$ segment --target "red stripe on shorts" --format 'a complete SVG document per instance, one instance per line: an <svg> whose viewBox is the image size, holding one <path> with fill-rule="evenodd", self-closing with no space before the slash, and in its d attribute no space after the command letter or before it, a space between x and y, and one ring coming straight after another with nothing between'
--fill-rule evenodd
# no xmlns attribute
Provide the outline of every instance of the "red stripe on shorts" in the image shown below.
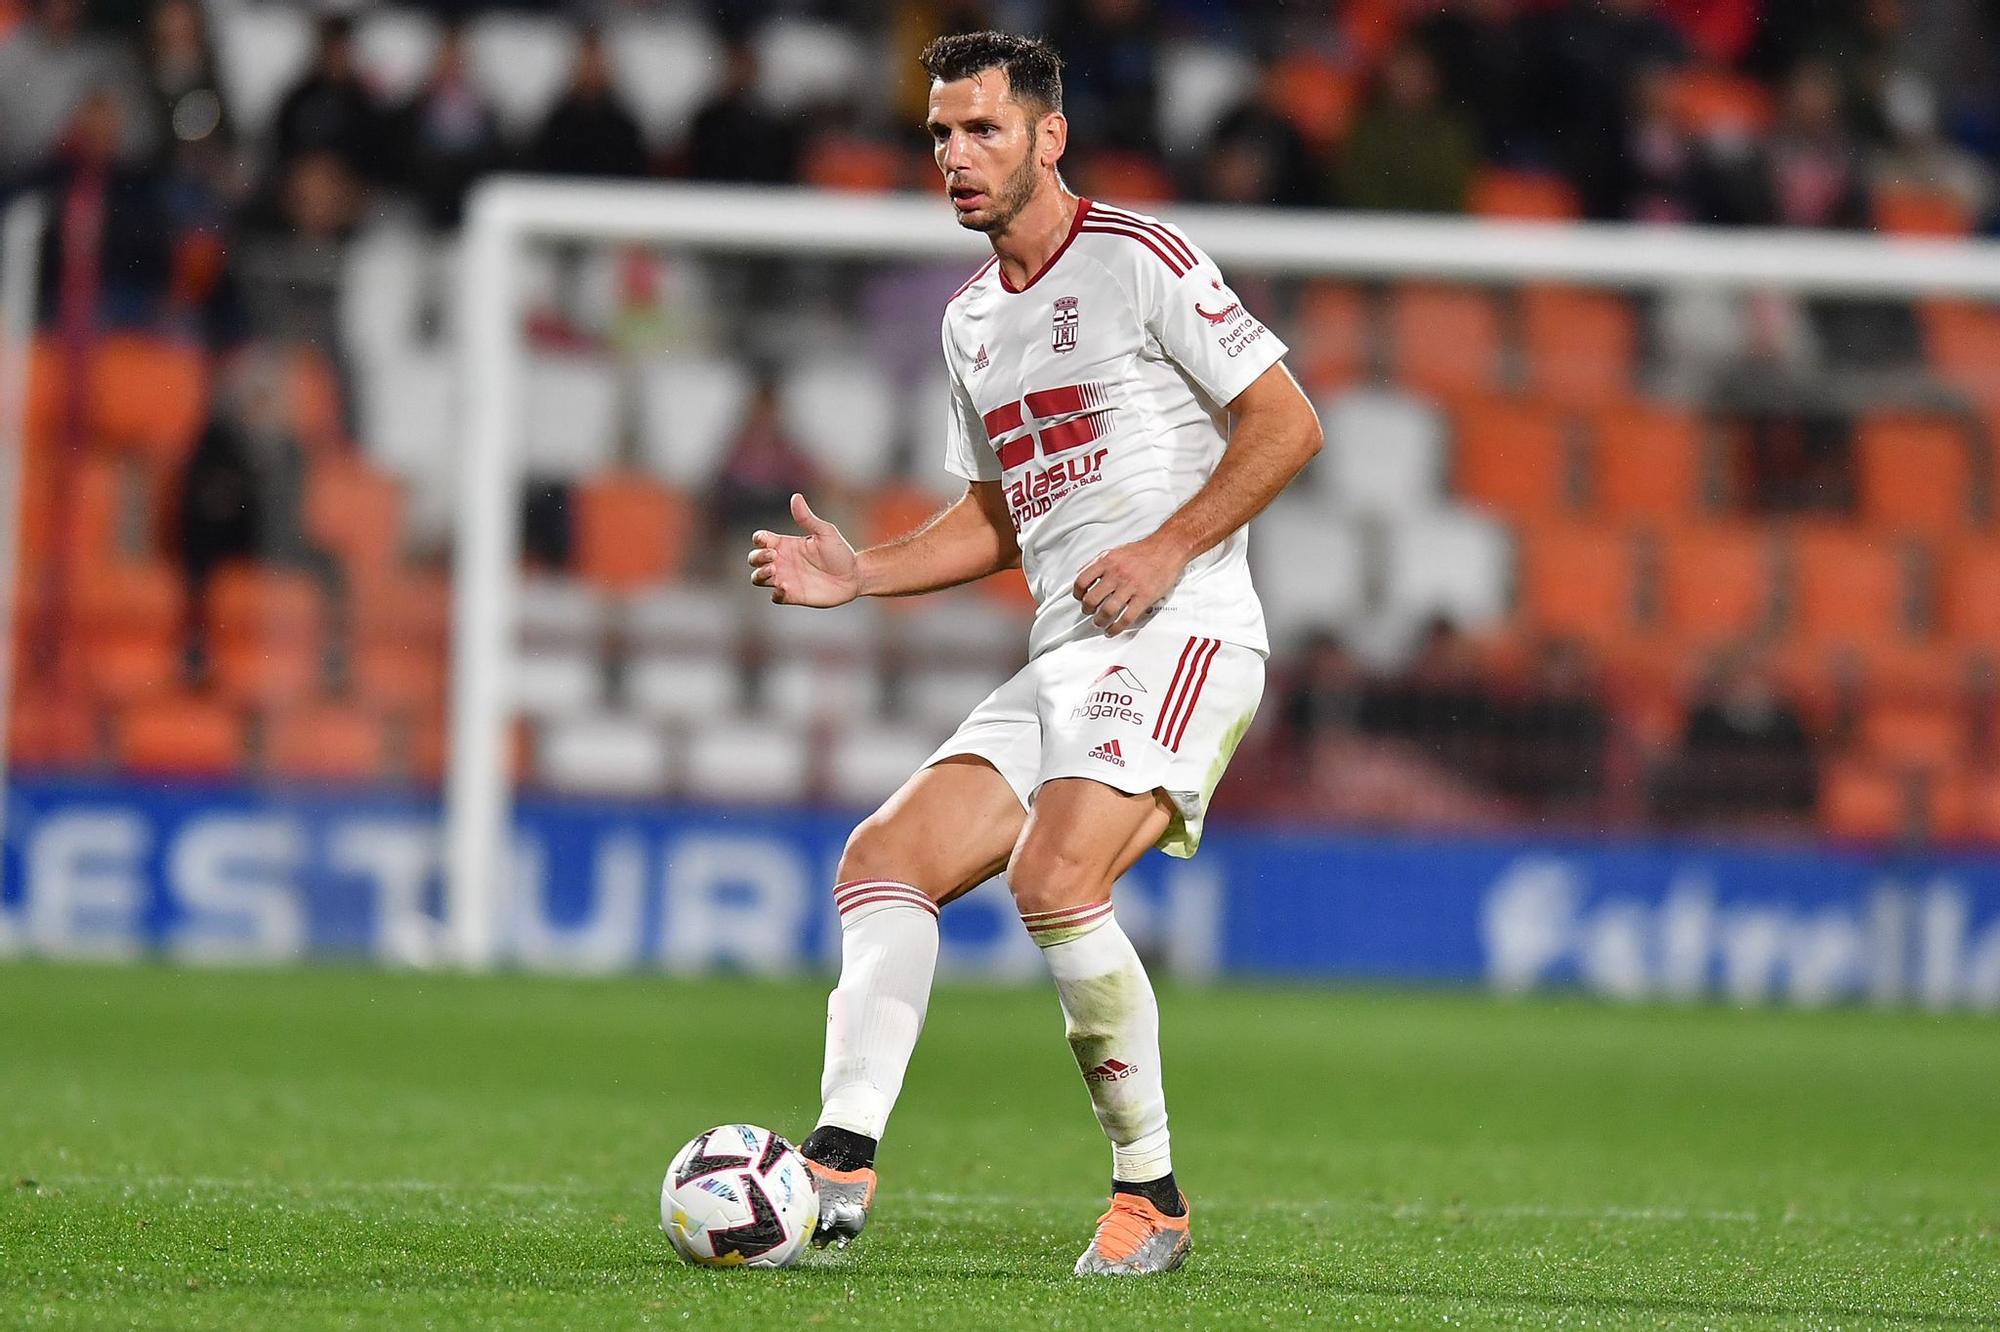
<svg viewBox="0 0 2000 1332"><path fill-rule="evenodd" d="M1210 667L1221 646L1218 640L1208 640L1205 650L1199 661L1198 673L1193 680L1191 689L1187 690L1179 721L1168 744L1170 752L1178 753L1178 749L1208 676Z"/></svg>

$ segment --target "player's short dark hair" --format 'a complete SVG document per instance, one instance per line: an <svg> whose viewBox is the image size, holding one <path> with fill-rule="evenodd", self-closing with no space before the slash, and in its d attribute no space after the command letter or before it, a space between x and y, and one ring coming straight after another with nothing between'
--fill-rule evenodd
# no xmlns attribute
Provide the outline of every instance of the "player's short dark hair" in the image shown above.
<svg viewBox="0 0 2000 1332"><path fill-rule="evenodd" d="M1062 57L1045 40L988 30L937 37L926 46L919 58L924 69L936 80L950 82L973 77L986 70L1000 67L1006 74L1011 95L1036 117L1063 110Z"/></svg>

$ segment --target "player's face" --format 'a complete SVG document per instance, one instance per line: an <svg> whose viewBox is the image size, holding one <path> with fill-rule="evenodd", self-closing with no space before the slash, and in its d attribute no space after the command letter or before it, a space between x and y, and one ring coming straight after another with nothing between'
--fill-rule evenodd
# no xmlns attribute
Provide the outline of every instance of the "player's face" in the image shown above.
<svg viewBox="0 0 2000 1332"><path fill-rule="evenodd" d="M1038 120L1010 95L1005 71L993 68L972 77L947 83L934 81L931 89L927 125L934 141L934 155L961 226L988 234L1004 232L1037 192L1041 178L1037 156Z"/></svg>

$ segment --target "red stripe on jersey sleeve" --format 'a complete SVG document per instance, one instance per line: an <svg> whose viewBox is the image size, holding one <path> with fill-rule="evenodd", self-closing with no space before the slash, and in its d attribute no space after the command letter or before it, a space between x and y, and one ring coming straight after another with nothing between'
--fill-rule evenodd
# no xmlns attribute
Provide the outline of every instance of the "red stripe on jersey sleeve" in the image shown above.
<svg viewBox="0 0 2000 1332"><path fill-rule="evenodd" d="M1119 221L1156 236L1178 257L1190 268L1197 264L1197 259L1190 245L1164 224L1121 209L1107 207L1099 209L1102 219Z"/></svg>
<svg viewBox="0 0 2000 1332"><path fill-rule="evenodd" d="M1083 228L1086 233L1117 235L1137 241L1153 252L1177 277L1184 276L1189 269L1148 234L1136 230L1128 229L1124 225L1094 224Z"/></svg>

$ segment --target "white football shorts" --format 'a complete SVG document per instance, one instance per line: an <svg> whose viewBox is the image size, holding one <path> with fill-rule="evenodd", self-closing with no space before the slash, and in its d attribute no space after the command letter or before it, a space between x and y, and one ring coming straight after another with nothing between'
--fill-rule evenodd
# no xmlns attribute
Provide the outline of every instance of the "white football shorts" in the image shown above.
<svg viewBox="0 0 2000 1332"><path fill-rule="evenodd" d="M1256 651L1155 622L1115 639L1097 634L1057 646L1033 660L979 704L924 766L955 755L975 755L990 762L1028 808L1043 783L1060 778L1088 778L1128 793L1166 792L1177 814L1157 844L1169 856L1192 857L1200 841L1206 805L1255 714L1264 685L1264 657Z"/></svg>

